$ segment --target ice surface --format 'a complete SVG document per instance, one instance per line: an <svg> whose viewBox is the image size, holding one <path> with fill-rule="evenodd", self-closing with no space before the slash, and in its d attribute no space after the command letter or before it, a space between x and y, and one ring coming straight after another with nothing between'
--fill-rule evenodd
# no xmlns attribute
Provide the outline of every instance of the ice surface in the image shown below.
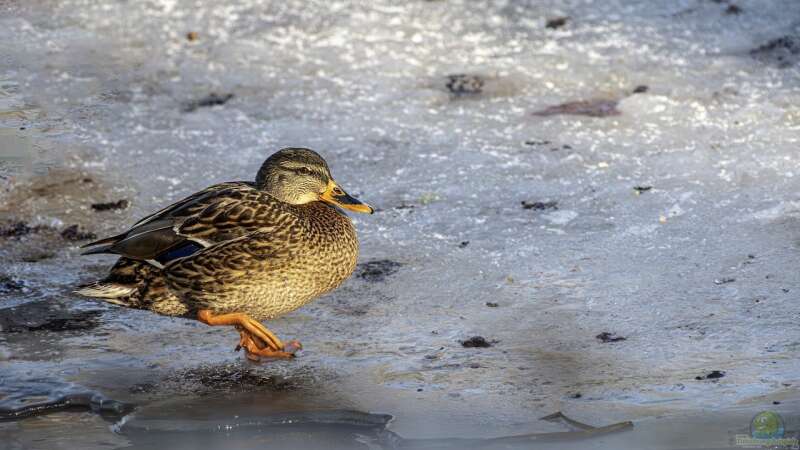
<svg viewBox="0 0 800 450"><path fill-rule="evenodd" d="M395 427L435 437L442 422L471 431L471 424L492 424L499 434L560 408L607 421L707 409L726 409L797 396L800 320L798 267L800 211L800 68L788 43L769 45L776 39L799 40L800 2L736 0L742 13L726 13L729 1L358 2L153 0L129 3L69 0L0 3L0 144L5 157L30 143L30 157L1 163L3 217L61 228L75 223L101 236L121 229L148 212L214 182L252 178L262 159L283 146L308 146L324 154L341 186L381 210L376 215L354 217L361 241L361 261L390 260L403 264L379 283L356 277L335 293L271 324L280 335L299 338L307 349L297 361L272 365L264 371L321 373L308 383L353 407L396 414ZM237 361L231 332L109 306L101 335L69 337L43 358L22 337L6 338L13 374L58 370L93 387L123 390L111 377L126 369L149 376L210 361ZM80 256L74 243L43 244L33 235L3 243L0 273L25 281L25 290L5 295L3 307L49 296L77 308L98 307L67 294L74 284L100 276L112 260ZM616 104L618 116L532 115L536 111L580 100ZM234 94L225 104L187 111L185 106L213 94ZM488 349L463 348L458 342L476 334L498 342ZM129 209L99 213L89 204L126 199ZM557 201L556 209L524 209L520 202ZM594 337L605 330L628 338L604 344ZM714 383L694 378L719 369L727 375ZM469 89L452 89L452 76L470 77ZM568 15L565 26L548 30L546 19ZM39 245L47 258L30 256Z"/></svg>

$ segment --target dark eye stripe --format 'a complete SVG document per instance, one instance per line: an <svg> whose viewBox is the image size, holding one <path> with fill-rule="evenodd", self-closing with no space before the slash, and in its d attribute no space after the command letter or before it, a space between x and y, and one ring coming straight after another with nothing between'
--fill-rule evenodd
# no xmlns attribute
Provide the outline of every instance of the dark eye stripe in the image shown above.
<svg viewBox="0 0 800 450"><path fill-rule="evenodd" d="M297 175L312 175L317 178L327 183L328 177L325 173L318 170L315 170L309 167L303 166L297 166L293 167L289 166L281 166L285 170L291 172Z"/></svg>

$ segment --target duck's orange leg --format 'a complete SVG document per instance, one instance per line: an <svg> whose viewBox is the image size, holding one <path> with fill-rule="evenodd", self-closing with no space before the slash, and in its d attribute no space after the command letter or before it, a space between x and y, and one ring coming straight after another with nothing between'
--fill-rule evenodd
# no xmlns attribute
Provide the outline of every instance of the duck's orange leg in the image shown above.
<svg viewBox="0 0 800 450"><path fill-rule="evenodd" d="M240 341L236 349L244 348L246 357L252 361L259 361L259 357L274 358L291 358L295 356L295 352L303 347L295 340L291 341L281 350L275 350L267 346L259 345L261 340L251 335L245 330L240 330Z"/></svg>
<svg viewBox="0 0 800 450"><path fill-rule="evenodd" d="M210 310L200 310L197 314L198 320L208 325L215 326L221 325L236 326L240 333L240 341L237 348L245 348L248 359L254 359L250 356L260 356L276 358L288 358L293 357L295 352L303 347L296 341L291 341L288 346L284 345L278 337L259 322L242 313L234 313L215 315Z"/></svg>

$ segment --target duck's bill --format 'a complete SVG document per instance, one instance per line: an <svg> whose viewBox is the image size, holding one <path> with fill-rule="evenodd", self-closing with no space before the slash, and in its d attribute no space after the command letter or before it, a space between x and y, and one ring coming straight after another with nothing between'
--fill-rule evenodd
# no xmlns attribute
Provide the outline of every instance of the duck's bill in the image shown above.
<svg viewBox="0 0 800 450"><path fill-rule="evenodd" d="M325 202L350 211L372 214L374 211L372 207L349 195L335 183L331 181L328 186L328 188L320 197L321 200Z"/></svg>

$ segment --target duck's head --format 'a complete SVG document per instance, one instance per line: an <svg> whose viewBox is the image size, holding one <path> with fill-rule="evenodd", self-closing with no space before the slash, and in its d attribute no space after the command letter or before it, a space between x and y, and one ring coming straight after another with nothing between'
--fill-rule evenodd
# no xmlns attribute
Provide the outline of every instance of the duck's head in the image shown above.
<svg viewBox="0 0 800 450"><path fill-rule="evenodd" d="M325 161L320 155L310 149L302 148L284 148L270 156L262 165L256 177L256 183L257 187L284 202L297 205L310 203L316 201L322 201L352 211L372 214L373 210L370 206L349 195L335 182Z"/></svg>

